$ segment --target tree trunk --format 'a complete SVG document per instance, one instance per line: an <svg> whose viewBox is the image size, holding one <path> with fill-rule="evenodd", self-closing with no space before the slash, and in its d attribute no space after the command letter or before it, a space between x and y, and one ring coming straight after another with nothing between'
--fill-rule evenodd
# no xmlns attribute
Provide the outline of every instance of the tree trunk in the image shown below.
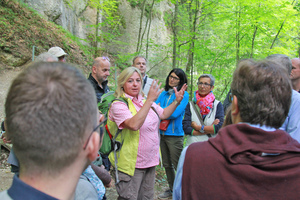
<svg viewBox="0 0 300 200"><path fill-rule="evenodd" d="M176 68L177 52L176 53L177 47L177 23L178 7L178 0L176 0L175 4L175 8L173 18L172 29L173 27L173 54L172 67L173 69Z"/></svg>
<svg viewBox="0 0 300 200"><path fill-rule="evenodd" d="M136 52L139 52L140 41L142 29L142 24L145 7L145 4L146 0L144 0L142 4L142 9L140 19L140 26L138 36L138 40L137 45Z"/></svg>
<svg viewBox="0 0 300 200"><path fill-rule="evenodd" d="M238 63L240 58L239 54L240 52L240 16L241 10L240 5L238 2L236 17L236 67Z"/></svg>
<svg viewBox="0 0 300 200"><path fill-rule="evenodd" d="M252 39L252 44L250 58L254 58L253 57L254 43L257 31L258 27L256 25L255 27Z"/></svg>

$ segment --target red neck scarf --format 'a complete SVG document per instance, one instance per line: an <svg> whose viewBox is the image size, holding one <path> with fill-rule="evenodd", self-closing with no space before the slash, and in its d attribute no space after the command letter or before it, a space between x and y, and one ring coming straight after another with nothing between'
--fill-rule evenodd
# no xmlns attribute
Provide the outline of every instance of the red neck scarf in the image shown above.
<svg viewBox="0 0 300 200"><path fill-rule="evenodd" d="M200 112L203 118L209 113L213 106L213 103L215 99L214 93L213 95L212 91L204 97L201 97L198 90L195 93L194 103L195 101L196 103L199 107L200 108Z"/></svg>

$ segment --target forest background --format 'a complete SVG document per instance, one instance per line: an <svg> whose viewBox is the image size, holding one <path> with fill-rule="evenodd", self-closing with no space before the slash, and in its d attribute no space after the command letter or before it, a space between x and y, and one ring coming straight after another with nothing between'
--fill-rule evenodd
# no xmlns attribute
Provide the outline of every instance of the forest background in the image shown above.
<svg viewBox="0 0 300 200"><path fill-rule="evenodd" d="M172 68L182 68L187 74L190 94L197 89L197 78L204 73L209 73L215 76L216 80L214 92L217 99L223 101L230 87L233 72L239 60L248 58L262 59L271 54L279 53L288 55L291 59L299 56L299 19L300 3L295 0L187 0L63 0L0 0L0 120L4 120L4 102L11 81L36 56L54 46L61 46L68 54L67 61L76 64L87 76L90 71L93 59L98 56L108 56L111 60L112 66L109 80L111 91L116 87L116 78L121 70L131 65L133 56L144 55L148 60L148 74L153 78L157 78L164 84L166 76ZM54 2L65 7L78 13L78 5L84 3L84 12L93 12L93 20L81 16L79 21L87 23L84 38L77 34L75 29L59 23L58 15L51 13L46 17L25 3L37 3L35 4ZM156 193L159 194L167 184L162 168L158 169L156 179ZM5 171L0 171L0 192L10 186L12 175ZM1 153L0 162L0 170L3 165L8 167L6 161L8 153ZM166 34L161 34L155 27L164 28ZM132 18L136 28L133 28L127 18ZM116 195L115 189L111 189L110 195ZM112 199L116 199L108 195Z"/></svg>
<svg viewBox="0 0 300 200"><path fill-rule="evenodd" d="M69 54L68 61L81 67L86 74L89 72L93 58L102 55L108 56L112 61L112 71L109 80L111 89L114 90L116 77L121 70L131 65L132 58L137 55L144 55L149 60L148 73L153 78L157 78L164 84L166 75L173 68L181 68L187 73L190 96L197 88L197 78L204 73L209 73L215 76L216 80L214 92L217 99L223 101L230 87L232 74L239 60L249 58L262 59L271 54L278 53L287 55L291 58L299 56L299 19L300 3L294 0L154 0L84 0L88 7L95 10L97 14L95 23L88 25L89 32L85 38L77 37L61 26L47 20L23 1L10 0L0 0L0 71L25 66L31 59L31 54L37 55L53 46L60 46ZM131 38L130 42L124 38L124 30L127 26L126 21L120 10L120 4L129 4L132 10L139 13L131 16L139 16L134 20L137 25L136 35ZM158 17L163 23L168 34L163 44L151 36L152 25ZM76 9L77 0L60 0L71 9ZM163 12L156 8L163 3L170 8ZM117 50L110 50L115 46Z"/></svg>

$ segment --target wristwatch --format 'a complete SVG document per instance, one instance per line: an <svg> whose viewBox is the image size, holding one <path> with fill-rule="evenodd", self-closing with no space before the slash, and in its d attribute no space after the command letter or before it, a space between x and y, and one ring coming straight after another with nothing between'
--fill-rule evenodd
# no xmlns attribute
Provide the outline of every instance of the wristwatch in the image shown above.
<svg viewBox="0 0 300 200"><path fill-rule="evenodd" d="M204 125L202 125L201 129L199 131L202 133L204 133Z"/></svg>
<svg viewBox="0 0 300 200"><path fill-rule="evenodd" d="M179 102L175 99L173 102L174 102L176 106L181 103L177 103Z"/></svg>

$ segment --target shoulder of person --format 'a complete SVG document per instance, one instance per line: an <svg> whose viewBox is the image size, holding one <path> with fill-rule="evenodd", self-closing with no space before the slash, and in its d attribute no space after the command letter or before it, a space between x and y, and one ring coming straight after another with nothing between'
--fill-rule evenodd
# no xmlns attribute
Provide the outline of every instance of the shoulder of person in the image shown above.
<svg viewBox="0 0 300 200"><path fill-rule="evenodd" d="M81 175L76 188L75 195L75 200L81 200L94 199L98 199L97 191L96 190L92 184L88 180L85 176Z"/></svg>
<svg viewBox="0 0 300 200"><path fill-rule="evenodd" d="M188 96L189 98L189 94L186 90L184 93L184 96Z"/></svg>
<svg viewBox="0 0 300 200"><path fill-rule="evenodd" d="M12 200L12 199L8 194L7 190L0 192L0 199L3 200Z"/></svg>

